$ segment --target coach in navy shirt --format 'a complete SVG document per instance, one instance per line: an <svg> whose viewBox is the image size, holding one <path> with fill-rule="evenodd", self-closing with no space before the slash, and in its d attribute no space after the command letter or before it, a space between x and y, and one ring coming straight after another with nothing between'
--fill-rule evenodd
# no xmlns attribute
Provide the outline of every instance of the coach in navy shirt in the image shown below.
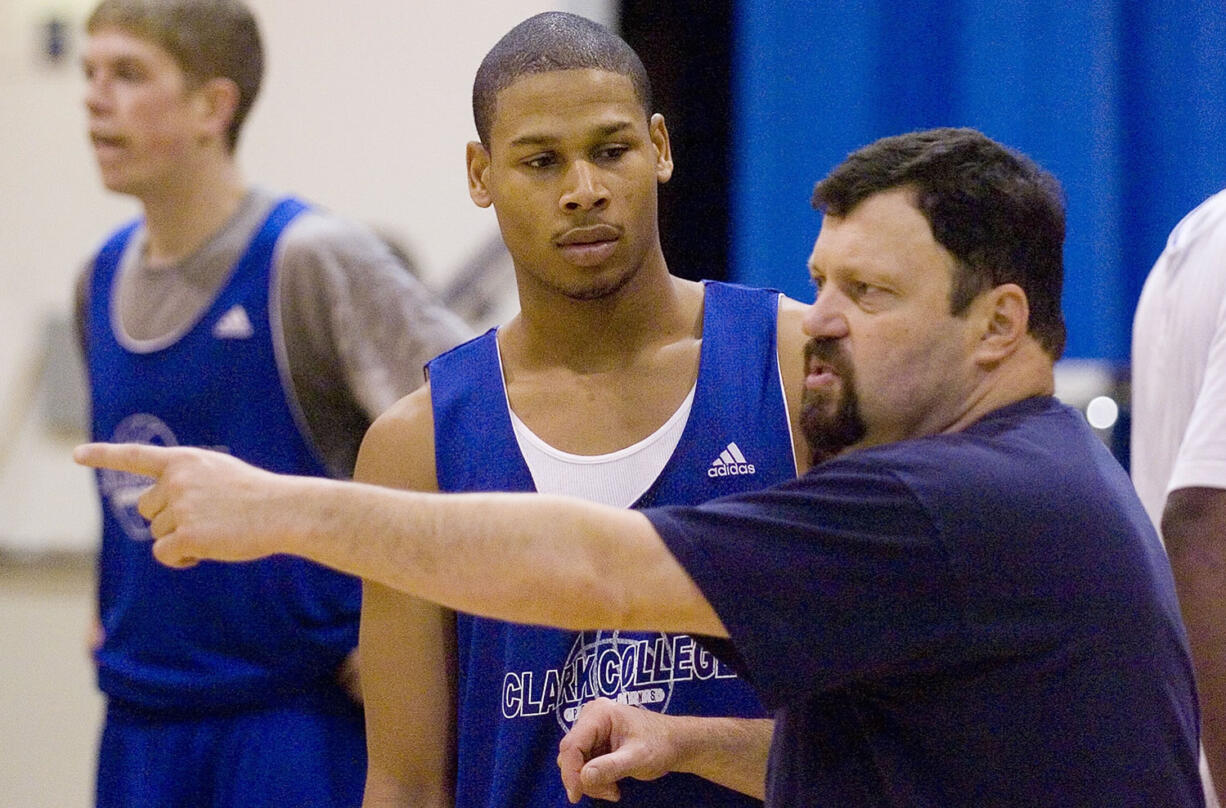
<svg viewBox="0 0 1226 808"><path fill-rule="evenodd" d="M853 154L816 188L814 202L826 214L808 266L818 292L806 318L805 433L819 463L800 480L694 507L626 511L541 495L422 495L331 481L270 475L204 450L92 445L78 450L78 460L160 477L140 503L152 524L157 558L175 567L203 558L238 561L278 552L298 554L456 608L496 618L577 628L648 629L696 634L755 686L776 719L769 747L759 735L694 734L684 721L604 701L587 705L558 756L570 796L614 797L617 778L686 770L761 795L773 806L1203 806L1197 771L1198 714L1191 668L1166 557L1127 477L1076 412L1053 400L1053 366L1065 343L1060 304L1064 215L1057 183L1031 161L971 130L941 129L883 139Z"/></svg>

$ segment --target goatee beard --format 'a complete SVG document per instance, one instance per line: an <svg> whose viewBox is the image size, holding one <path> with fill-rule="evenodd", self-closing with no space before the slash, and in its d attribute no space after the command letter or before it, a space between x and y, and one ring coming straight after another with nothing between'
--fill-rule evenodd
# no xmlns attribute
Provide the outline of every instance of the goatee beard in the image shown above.
<svg viewBox="0 0 1226 808"><path fill-rule="evenodd" d="M839 351L838 345L832 341L813 339L805 347L806 367L809 359L815 357L825 364L831 366L839 377L841 392L834 415L827 415L829 399L820 393L806 388L802 394L801 428L811 452L811 463L815 465L829 459L862 439L866 431L854 386L854 371Z"/></svg>

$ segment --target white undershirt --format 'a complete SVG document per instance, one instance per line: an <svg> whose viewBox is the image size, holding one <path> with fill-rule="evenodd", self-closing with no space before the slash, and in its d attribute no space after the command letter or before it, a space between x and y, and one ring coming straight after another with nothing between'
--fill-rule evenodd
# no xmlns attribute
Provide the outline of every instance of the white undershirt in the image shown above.
<svg viewBox="0 0 1226 808"><path fill-rule="evenodd" d="M695 388L691 388L685 399L671 417L655 432L637 443L610 453L598 455L576 455L556 449L531 431L514 412L509 412L519 448L531 473L538 492L568 495L619 507L629 507L643 495L661 473L679 442L693 404Z"/></svg>

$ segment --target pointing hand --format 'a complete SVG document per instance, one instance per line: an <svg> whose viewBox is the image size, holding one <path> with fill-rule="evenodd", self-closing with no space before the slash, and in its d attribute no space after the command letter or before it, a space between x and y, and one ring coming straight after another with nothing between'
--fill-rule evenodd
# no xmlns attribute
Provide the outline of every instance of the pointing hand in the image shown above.
<svg viewBox="0 0 1226 808"><path fill-rule="evenodd" d="M293 510L293 489L299 478L281 476L262 471L224 453L194 448L123 444L91 443L76 447L73 460L83 465L122 471L153 478L155 483L138 498L138 511L150 524L155 558L169 567L188 567L204 559L239 561L256 559L279 551L277 543L287 509Z"/></svg>

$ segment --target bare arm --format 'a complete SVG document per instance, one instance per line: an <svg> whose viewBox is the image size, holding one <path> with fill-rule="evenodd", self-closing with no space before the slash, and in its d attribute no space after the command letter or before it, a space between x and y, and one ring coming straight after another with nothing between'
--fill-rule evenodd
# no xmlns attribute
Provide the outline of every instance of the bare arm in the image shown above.
<svg viewBox="0 0 1226 808"><path fill-rule="evenodd" d="M621 794L616 782L627 777L650 781L670 772L690 773L762 800L765 795L765 774L774 721L766 719L711 718L667 715L602 699L585 704L576 723L559 745L558 766L571 803L585 795L596 799L617 800Z"/></svg>
<svg viewBox="0 0 1226 808"><path fill-rule="evenodd" d="M1226 598L1222 597L1226 589L1226 490L1210 488L1184 488L1170 492L1162 518L1162 531L1170 559L1195 668L1202 713L1202 742L1220 801L1226 802Z"/></svg>
<svg viewBox="0 0 1226 808"><path fill-rule="evenodd" d="M536 494L427 494L396 491L366 484L269 474L221 453L180 447L86 444L73 454L79 462L147 475L160 480L139 499L140 512L151 520L156 558L171 566L188 566L203 558L239 562L281 552L297 555L451 608L493 618L576 629L609 628L729 636L714 610L642 513L561 497Z"/></svg>
<svg viewBox="0 0 1226 808"><path fill-rule="evenodd" d="M363 583L360 656L366 711L368 770L363 805L369 808L388 806L451 806L454 799L455 652L454 621L451 611L368 580ZM433 427L428 389L423 388L400 402L373 424L364 439L355 470L355 480L398 488L437 490L433 452Z"/></svg>

